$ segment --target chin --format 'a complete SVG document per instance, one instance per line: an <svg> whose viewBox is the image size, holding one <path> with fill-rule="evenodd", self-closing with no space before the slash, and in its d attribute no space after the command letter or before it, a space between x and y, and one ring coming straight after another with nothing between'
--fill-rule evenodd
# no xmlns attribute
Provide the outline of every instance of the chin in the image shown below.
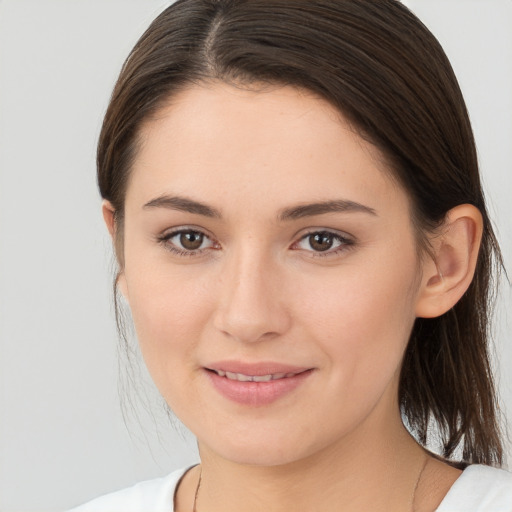
<svg viewBox="0 0 512 512"><path fill-rule="evenodd" d="M247 466L274 467L287 465L295 462L301 458L299 454L295 451L289 453L285 453L281 451L273 450L266 447L263 450L261 447L253 449L241 448L226 450L224 446L224 450L218 453L222 458L236 464Z"/></svg>
<svg viewBox="0 0 512 512"><path fill-rule="evenodd" d="M295 436L289 432L281 432L271 433L267 431L261 431L256 435L236 436L232 431L225 436L217 436L209 443L198 438L200 452L209 452L233 463L242 465L268 467L289 465L308 458L325 447L319 445L318 441L307 439L306 435L297 432Z"/></svg>

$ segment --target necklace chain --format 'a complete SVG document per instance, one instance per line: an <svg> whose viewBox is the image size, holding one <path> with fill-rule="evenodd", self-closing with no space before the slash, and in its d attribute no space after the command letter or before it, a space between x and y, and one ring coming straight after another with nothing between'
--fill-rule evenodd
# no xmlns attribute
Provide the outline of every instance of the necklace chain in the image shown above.
<svg viewBox="0 0 512 512"><path fill-rule="evenodd" d="M202 466L200 466L200 472L198 482L195 493L193 507L193 512L197 512L197 507L196 509L197 504L197 500L200 488L202 475Z"/></svg>
<svg viewBox="0 0 512 512"><path fill-rule="evenodd" d="M415 512L415 505L416 493L423 474L428 462L428 458L426 455L414 487L412 495L411 512ZM198 482L195 493L194 497L193 508L193 512L197 512L197 501L200 488L201 484L202 474L202 467L200 467L200 470Z"/></svg>
<svg viewBox="0 0 512 512"><path fill-rule="evenodd" d="M425 459L423 463L417 479L415 484L412 496L411 508L411 512L415 512L416 508L415 507L416 493L420 483L422 477L426 467L428 463L429 457L425 455Z"/></svg>

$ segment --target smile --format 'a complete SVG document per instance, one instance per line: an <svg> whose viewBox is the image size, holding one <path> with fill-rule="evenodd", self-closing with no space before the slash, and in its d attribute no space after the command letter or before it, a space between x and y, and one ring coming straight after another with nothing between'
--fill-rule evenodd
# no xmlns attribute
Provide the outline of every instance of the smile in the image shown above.
<svg viewBox="0 0 512 512"><path fill-rule="evenodd" d="M205 372L214 388L221 395L230 401L244 406L255 407L267 406L276 401L292 393L310 379L314 372L314 368L296 367L274 363L247 364L229 362L211 365L214 367L204 367Z"/></svg>
<svg viewBox="0 0 512 512"><path fill-rule="evenodd" d="M226 377L227 379L242 382L267 382L287 378L293 377L297 375L297 373L279 373L263 375L247 375L239 373L225 372L221 370L212 370L221 377Z"/></svg>

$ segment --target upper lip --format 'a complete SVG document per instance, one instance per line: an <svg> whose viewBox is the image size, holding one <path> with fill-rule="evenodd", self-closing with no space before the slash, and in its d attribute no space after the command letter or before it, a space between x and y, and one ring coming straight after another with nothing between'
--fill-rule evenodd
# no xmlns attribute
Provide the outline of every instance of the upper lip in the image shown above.
<svg viewBox="0 0 512 512"><path fill-rule="evenodd" d="M248 376L260 376L280 374L297 374L312 369L311 367L304 367L268 361L265 361L253 363L237 361L218 361L205 366L205 368L209 370L227 372L245 375Z"/></svg>

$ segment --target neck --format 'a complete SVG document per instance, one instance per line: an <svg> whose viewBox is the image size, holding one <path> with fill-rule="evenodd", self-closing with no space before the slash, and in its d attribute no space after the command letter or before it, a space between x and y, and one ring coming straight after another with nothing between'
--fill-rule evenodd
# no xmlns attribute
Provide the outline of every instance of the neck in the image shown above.
<svg viewBox="0 0 512 512"><path fill-rule="evenodd" d="M277 466L259 466L237 463L224 459L205 446L200 445L201 461L201 485L197 501L197 512L227 512L243 510L249 512L265 510L269 512L287 510L302 511L321 510L325 512L353 512L361 510L407 512L413 511L414 491L426 459L425 452L405 430L398 413L392 422L369 418L365 425L346 437L340 442L301 460Z"/></svg>

